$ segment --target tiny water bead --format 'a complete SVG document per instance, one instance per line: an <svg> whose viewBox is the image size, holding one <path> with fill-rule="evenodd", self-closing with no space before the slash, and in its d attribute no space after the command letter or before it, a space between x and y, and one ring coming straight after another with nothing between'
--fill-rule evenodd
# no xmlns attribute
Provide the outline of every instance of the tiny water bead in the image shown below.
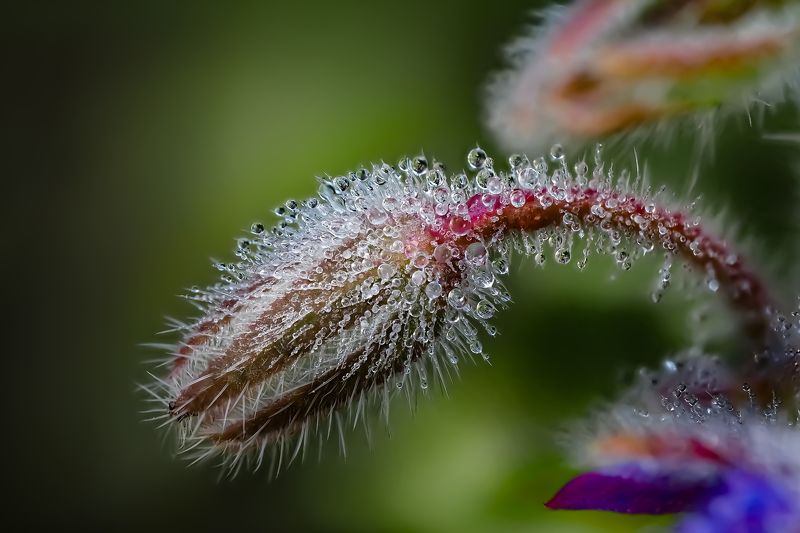
<svg viewBox="0 0 800 533"><path fill-rule="evenodd" d="M495 310L491 303L485 300L481 300L475 307L475 311L477 315L481 318L485 319L489 319L494 316Z"/></svg>
<svg viewBox="0 0 800 533"><path fill-rule="evenodd" d="M433 256L436 261L440 263L447 263L451 258L453 253L450 245L446 244L441 244L434 249Z"/></svg>
<svg viewBox="0 0 800 533"><path fill-rule="evenodd" d="M478 188L482 190L489 190L489 181L496 177L493 170L487 168L483 168L476 174L475 181Z"/></svg>
<svg viewBox="0 0 800 533"><path fill-rule="evenodd" d="M487 154L482 148L476 147L469 152L467 158L467 162L471 170L479 170L483 169L487 161Z"/></svg>
<svg viewBox="0 0 800 533"><path fill-rule="evenodd" d="M449 227L453 234L457 236L464 236L471 232L471 225L466 219L461 216L456 216L451 218L449 222Z"/></svg>
<svg viewBox="0 0 800 533"><path fill-rule="evenodd" d="M488 177L486 184L487 189L490 194L497 195L503 192L504 186L502 179L498 176L493 174Z"/></svg>
<svg viewBox="0 0 800 533"><path fill-rule="evenodd" d="M468 263L474 266L480 266L484 264L488 253L486 247L480 242L475 242L468 246L465 251L465 257Z"/></svg>
<svg viewBox="0 0 800 533"><path fill-rule="evenodd" d="M524 167L527 163L527 159L524 155L520 154L513 154L508 158L509 167L513 172Z"/></svg>
<svg viewBox="0 0 800 533"><path fill-rule="evenodd" d="M248 460L259 461L265 449L279 448L288 437L304 435L358 398L386 400L384 383L395 383L410 395L416 385L429 387L442 368L475 354L489 360L479 339L481 329L491 338L498 331L489 321L512 300L503 283L514 255L530 256L537 265L570 263L576 248L578 270L585 268L590 252L608 256L625 271L640 257L658 250L667 257L656 282L658 297L669 285L673 259L679 256L701 273L707 287L724 294L738 306L760 314L766 300L761 283L729 247L703 230L688 213L666 210L638 184L612 177L601 160L593 170L580 161L570 174L563 150L554 147L549 156L559 162L550 169L544 157L509 156L509 171L494 168L486 152L476 147L466 156L467 172L457 171L449 177L440 163L429 164L426 157L402 158L396 168L383 162L339 176L321 178L318 196L301 202L290 200L274 211L281 218L271 230L256 222L234 250L238 262L217 263L222 280L208 289L195 289L188 296L203 309L200 318L177 327L182 336L169 374L152 387L187 454L197 460L221 454L231 468ZM591 174L592 186L583 179Z"/></svg>
<svg viewBox="0 0 800 533"><path fill-rule="evenodd" d="M551 147L550 152L550 157L554 160L562 160L565 156L563 147L559 144L556 144Z"/></svg>
<svg viewBox="0 0 800 533"><path fill-rule="evenodd" d="M426 286L425 291L427 297L432 300L439 298L442 294L442 288L441 284L436 281L433 281Z"/></svg>
<svg viewBox="0 0 800 533"><path fill-rule="evenodd" d="M467 301L467 296L463 289L458 288L454 288L449 292L448 297L448 302L454 309L459 310L464 307Z"/></svg>
<svg viewBox="0 0 800 533"><path fill-rule="evenodd" d="M428 168L428 164L427 159L423 156L417 156L411 161L410 168L411 172L416 176L421 176L426 172Z"/></svg>
<svg viewBox="0 0 800 533"><path fill-rule="evenodd" d="M388 280L392 278L397 270L395 266L389 263L385 263L378 267L378 271L380 278L384 280Z"/></svg>

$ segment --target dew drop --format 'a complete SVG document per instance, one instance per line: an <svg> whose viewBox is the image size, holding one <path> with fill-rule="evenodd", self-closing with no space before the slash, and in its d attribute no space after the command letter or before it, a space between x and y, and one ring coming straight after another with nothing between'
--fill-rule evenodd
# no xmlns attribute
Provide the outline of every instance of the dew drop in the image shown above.
<svg viewBox="0 0 800 533"><path fill-rule="evenodd" d="M568 264L571 259L571 253L569 249L565 248L557 249L555 256L556 260L559 264Z"/></svg>
<svg viewBox="0 0 800 533"><path fill-rule="evenodd" d="M658 289L651 292L651 299L654 303L658 303L662 300L663 296L663 291Z"/></svg>
<svg viewBox="0 0 800 533"><path fill-rule="evenodd" d="M465 173L460 173L453 177L452 182L452 188L456 190L463 190L467 188L469 181Z"/></svg>
<svg viewBox="0 0 800 533"><path fill-rule="evenodd" d="M595 146L595 165L599 168L602 164L603 145L601 143L597 143Z"/></svg>
<svg viewBox="0 0 800 533"><path fill-rule="evenodd" d="M466 248L465 253L465 257L468 262L472 265L479 266L483 265L486 259L487 251L484 245L480 242L476 242L471 244Z"/></svg>
<svg viewBox="0 0 800 533"><path fill-rule="evenodd" d="M424 156L420 155L415 157L411 162L410 171L417 176L421 176L426 172L428 168L428 164L427 160Z"/></svg>
<svg viewBox="0 0 800 533"><path fill-rule="evenodd" d="M487 155L485 151L478 147L477 147L469 151L467 158L467 162L469 166L472 170L478 170L482 169L485 165L487 160Z"/></svg>
<svg viewBox="0 0 800 533"><path fill-rule="evenodd" d="M437 170L433 169L426 172L426 181L433 187L438 187L443 183L444 179L443 173Z"/></svg>
<svg viewBox="0 0 800 533"><path fill-rule="evenodd" d="M521 172L518 180L519 184L522 188L528 189L532 189L536 186L539 176L539 172L533 168L527 168Z"/></svg>
<svg viewBox="0 0 800 533"><path fill-rule="evenodd" d="M478 172L475 178L476 184L479 188L483 190L487 190L489 186L489 181L494 175L493 171L489 169L485 168Z"/></svg>
<svg viewBox="0 0 800 533"><path fill-rule="evenodd" d="M477 315L481 318L485 319L489 319L493 317L495 313L495 308L491 303L486 300L480 300L475 307L475 311Z"/></svg>
<svg viewBox="0 0 800 533"><path fill-rule="evenodd" d="M387 222L388 216L384 210L376 209L371 209L367 214L367 219L370 224L377 226L385 224Z"/></svg>
<svg viewBox="0 0 800 533"><path fill-rule="evenodd" d="M720 282L715 278L717 277L710 277L706 280L706 284L708 288L711 292L716 292L719 290L720 286Z"/></svg>
<svg viewBox="0 0 800 533"><path fill-rule="evenodd" d="M452 256L452 252L449 246L445 244L437 246L434 250L433 254L434 258L437 262L444 263L448 262Z"/></svg>
<svg viewBox="0 0 800 533"><path fill-rule="evenodd" d="M415 268L421 269L428 265L430 258L427 254L423 252L418 252L414 257L412 263Z"/></svg>
<svg viewBox="0 0 800 533"><path fill-rule="evenodd" d="M519 208L525 205L526 201L525 193L518 189L511 192L510 197L510 201L513 207Z"/></svg>
<svg viewBox="0 0 800 533"><path fill-rule="evenodd" d="M454 288L449 292L448 297L448 302L453 308L458 309L462 309L466 303L467 299L465 294L463 290L459 288Z"/></svg>
<svg viewBox="0 0 800 533"><path fill-rule="evenodd" d="M437 187L433 192L433 198L435 202L439 204L446 203L450 196L450 190L446 187Z"/></svg>
<svg viewBox="0 0 800 533"><path fill-rule="evenodd" d="M487 289L493 286L495 279L493 272L479 272L474 275L473 280L477 287Z"/></svg>
<svg viewBox="0 0 800 533"><path fill-rule="evenodd" d="M381 279L386 280L391 279L394 275L396 271L395 266L390 263L382 263L378 268L378 273Z"/></svg>
<svg viewBox="0 0 800 533"><path fill-rule="evenodd" d="M492 194L500 194L503 190L503 183L500 177L496 175L492 175L487 181L487 187L488 191Z"/></svg>
<svg viewBox="0 0 800 533"><path fill-rule="evenodd" d="M458 216L452 218L449 223L450 230L458 236L462 236L467 234L471 231L471 226L469 222L463 218Z"/></svg>
<svg viewBox="0 0 800 533"><path fill-rule="evenodd" d="M392 252L396 253L400 253L404 251L405 247L403 241L399 240L395 240L390 244L389 249Z"/></svg>
<svg viewBox="0 0 800 533"><path fill-rule="evenodd" d="M509 269L509 264L505 259L501 258L497 258L492 261L492 267L495 273L500 275L504 275L508 273Z"/></svg>
<svg viewBox="0 0 800 533"><path fill-rule="evenodd" d="M509 166L512 171L517 170L525 166L527 162L525 156L518 154L512 154L508 159Z"/></svg>
<svg viewBox="0 0 800 533"><path fill-rule="evenodd" d="M338 193L342 193L346 191L350 188L350 181L343 177L338 177L334 179L334 185L336 188Z"/></svg>
<svg viewBox="0 0 800 533"><path fill-rule="evenodd" d="M436 281L432 281L426 286L425 291L427 297L432 300L439 298L442 294L442 286Z"/></svg>

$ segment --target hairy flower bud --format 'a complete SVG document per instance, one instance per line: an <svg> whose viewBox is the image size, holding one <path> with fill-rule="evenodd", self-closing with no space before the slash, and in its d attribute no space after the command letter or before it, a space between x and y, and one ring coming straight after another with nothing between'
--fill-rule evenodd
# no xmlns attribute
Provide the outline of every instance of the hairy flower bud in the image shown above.
<svg viewBox="0 0 800 533"><path fill-rule="evenodd" d="M772 103L785 97L784 87L797 82L800 53L800 8L792 1L730 1L579 0L552 12L533 36L521 39L511 47L512 66L491 84L487 104L488 124L508 150L540 149L557 140L575 143L612 135L641 131L643 126L665 124L669 118L691 115L708 117L711 111L744 108L759 101Z"/></svg>
<svg viewBox="0 0 800 533"><path fill-rule="evenodd" d="M429 375L441 380L462 357L485 356L478 331L497 332L489 322L496 311L511 302L500 278L507 273L511 252L517 251L543 263L550 247L557 263L570 263L576 240L586 241L577 264L582 269L593 249L611 255L624 271L639 257L659 250L667 258L659 274L658 293L669 285L673 257L682 258L700 272L709 290L726 294L756 338L764 335L769 299L762 284L738 256L687 213L665 207L624 173L615 182L605 170L599 152L592 173L583 161L569 169L560 146L551 151L551 162L512 155L508 172L499 169L480 147L469 152L468 163L475 177L461 173L448 177L442 166L420 157L402 160L397 168L383 164L321 181L319 197L300 203L291 200L275 211L283 220L270 231L255 223L252 236L238 241L238 263L216 265L224 272L222 283L189 294L204 310L200 320L180 327L184 339L175 347L170 373L154 387L155 401L163 404L168 425L178 427L183 450L198 460L222 452L229 465L241 465L241 458L261 460L265 449L282 448L286 437L299 436L297 449L339 406L357 406L351 413L357 418L371 397L387 403L392 391L428 387Z"/></svg>

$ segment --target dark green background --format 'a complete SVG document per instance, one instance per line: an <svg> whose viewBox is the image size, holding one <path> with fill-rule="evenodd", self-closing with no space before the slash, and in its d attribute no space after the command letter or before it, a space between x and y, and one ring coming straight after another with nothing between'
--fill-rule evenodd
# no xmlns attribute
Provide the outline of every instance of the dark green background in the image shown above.
<svg viewBox="0 0 800 533"><path fill-rule="evenodd" d="M400 400L393 407L390 439L377 420L373 450L367 448L360 430L350 433L346 461L329 442L319 464L313 456L271 482L258 473L219 483L212 464L187 469L138 411L144 407L134 383L147 379L144 360L155 356L137 344L156 340L165 315L184 316L191 310L174 297L185 287L215 280L208 257L230 258L234 239L255 220L271 221L271 207L291 197L301 199L315 193L315 175L341 172L381 158L393 161L421 150L457 169L476 142L503 157L481 125L481 85L501 63L500 47L530 22L531 1L466 1L223 3L185 2L33 3L13 8L3 17L4 68L5 228L3 233L6 292L5 413L5 491L12 492L11 508L29 524L78 524L137 530L510 531L615 531L642 528L656 521L600 514L546 512L541 505L572 473L554 441L564 423L582 416L620 387L626 372L684 346L689 336L687 304L674 290L659 306L648 302L657 263L644 261L612 283L613 268L601 259L586 273L553 264L541 271L520 260L508 282L517 304L496 319L503 336L486 341L493 365L463 365L461 379L421 400L414 416ZM725 122L714 151L702 149L699 191L713 214L724 209L750 238L759 262L775 266L777 287L792 292L798 145L764 142L742 119ZM639 147L655 181L685 192L696 150L689 136ZM794 127L796 115L784 106L769 111L765 128L779 132Z"/></svg>

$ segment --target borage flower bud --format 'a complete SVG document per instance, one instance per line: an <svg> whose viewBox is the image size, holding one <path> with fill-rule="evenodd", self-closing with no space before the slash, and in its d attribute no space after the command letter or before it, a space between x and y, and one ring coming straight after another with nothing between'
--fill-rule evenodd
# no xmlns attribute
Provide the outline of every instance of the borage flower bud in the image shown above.
<svg viewBox="0 0 800 533"><path fill-rule="evenodd" d="M800 314L796 312L792 318L777 316L771 324L784 342L782 347L757 354L758 364L735 367L715 357L693 355L665 362L660 372L641 372L638 383L605 413L597 413L588 428L581 428L571 446L581 462L594 469L571 480L547 504L549 508L571 510L602 510L636 514L689 513L677 526L682 533L721 533L731 531L800 532L800 438L796 419L800 410Z"/></svg>
<svg viewBox="0 0 800 533"><path fill-rule="evenodd" d="M616 181L605 171L599 153L592 173L583 161L569 169L560 146L554 146L549 164L543 157L530 162L522 155L509 158L510 171L500 171L479 147L467 156L474 177L461 173L448 177L442 166L419 157L402 160L397 168L384 164L322 181L319 197L300 203L290 201L275 211L284 220L270 231L256 223L251 236L238 242L238 263L217 265L225 272L223 282L189 295L204 311L202 318L180 328L185 336L175 349L170 374L158 383L156 395L166 410L167 425L178 426L183 450L198 459L221 453L230 465L241 465L241 458L261 459L266 449L282 449L286 438L298 435L298 451L318 426L330 427L330 415L339 407L354 405L351 415L359 417L367 400L378 397L386 406L393 390L427 388L430 374L441 380L464 355L485 357L478 331L497 332L488 320L511 300L500 279L507 271L512 250L531 256L541 265L551 253L559 264L569 264L579 241L584 241L577 264L582 269L593 250L610 255L624 271L639 257L659 250L666 258L658 277L656 296L669 285L674 258L682 258L700 272L706 288L726 294L756 338L765 336L769 299L760 280L730 248L687 213L665 207L625 173Z"/></svg>
<svg viewBox="0 0 800 533"><path fill-rule="evenodd" d="M511 47L512 66L490 85L487 104L488 124L506 148L516 150L541 148L557 140L576 143L607 136L642 131L642 126L660 126L679 116L708 117L711 112L744 111L754 103L782 101L785 88L798 81L800 50L800 8L793 2L735 2L624 0L579 0L566 7L554 10L531 37L524 37Z"/></svg>

